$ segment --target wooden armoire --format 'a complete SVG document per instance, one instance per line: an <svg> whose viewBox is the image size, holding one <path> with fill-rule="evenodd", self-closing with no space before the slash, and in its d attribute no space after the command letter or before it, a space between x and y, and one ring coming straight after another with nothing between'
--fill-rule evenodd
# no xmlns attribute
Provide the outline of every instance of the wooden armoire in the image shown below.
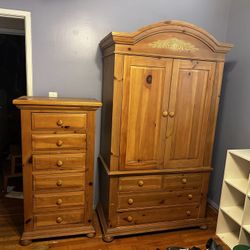
<svg viewBox="0 0 250 250"><path fill-rule="evenodd" d="M220 93L225 55L233 46L218 41L206 31L192 24L180 21L165 21L144 27L133 33L113 32L106 36L100 44L103 54L103 102L101 136L101 149L99 158L100 168L100 201L97 208L104 234L104 240L108 242L115 236L194 226L206 226L206 207L209 176L212 169L211 160Z"/></svg>

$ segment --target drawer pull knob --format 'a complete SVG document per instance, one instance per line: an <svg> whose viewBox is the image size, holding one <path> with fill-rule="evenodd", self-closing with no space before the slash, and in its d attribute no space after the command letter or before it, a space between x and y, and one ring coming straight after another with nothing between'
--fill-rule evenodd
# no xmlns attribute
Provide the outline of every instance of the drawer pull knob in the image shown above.
<svg viewBox="0 0 250 250"><path fill-rule="evenodd" d="M57 123L58 126L62 126L63 125L63 121L62 120L58 120Z"/></svg>
<svg viewBox="0 0 250 250"><path fill-rule="evenodd" d="M127 219L128 222L132 222L133 221L133 217L132 216L128 216Z"/></svg>
<svg viewBox="0 0 250 250"><path fill-rule="evenodd" d="M62 199L59 198L56 203L57 205L61 205L62 203Z"/></svg>
<svg viewBox="0 0 250 250"><path fill-rule="evenodd" d="M62 180L58 180L56 184L58 187L62 186L63 183Z"/></svg>
<svg viewBox="0 0 250 250"><path fill-rule="evenodd" d="M191 215L191 211L187 210L189 211L186 211L187 216L190 216Z"/></svg>
<svg viewBox="0 0 250 250"><path fill-rule="evenodd" d="M144 185L144 182L141 180L138 181L138 186L141 187Z"/></svg>
<svg viewBox="0 0 250 250"><path fill-rule="evenodd" d="M185 178L183 178L182 181L183 184L186 184L187 183L187 179Z"/></svg>
<svg viewBox="0 0 250 250"><path fill-rule="evenodd" d="M62 140L58 140L56 144L58 145L56 146L60 146L59 147L63 145L63 141Z"/></svg>
<svg viewBox="0 0 250 250"><path fill-rule="evenodd" d="M190 201L193 197L193 195L192 194L188 194L188 198Z"/></svg>
<svg viewBox="0 0 250 250"><path fill-rule="evenodd" d="M63 165L63 162L60 160L57 161L57 166L60 167Z"/></svg>
<svg viewBox="0 0 250 250"><path fill-rule="evenodd" d="M169 112L169 115L172 119L175 115L175 113L173 112Z"/></svg>
<svg viewBox="0 0 250 250"><path fill-rule="evenodd" d="M57 217L56 220L56 222L60 224L61 222L62 224L63 220L61 217Z"/></svg>
<svg viewBox="0 0 250 250"><path fill-rule="evenodd" d="M168 111L163 111L162 115L164 116L162 117L167 117L168 115Z"/></svg>
<svg viewBox="0 0 250 250"><path fill-rule="evenodd" d="M134 200L131 198L128 199L128 204L131 205L134 203Z"/></svg>

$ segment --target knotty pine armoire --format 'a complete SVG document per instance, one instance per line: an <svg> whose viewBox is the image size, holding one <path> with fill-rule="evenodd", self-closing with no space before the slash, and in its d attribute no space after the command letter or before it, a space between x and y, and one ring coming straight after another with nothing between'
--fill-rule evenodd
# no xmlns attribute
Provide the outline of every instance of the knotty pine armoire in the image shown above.
<svg viewBox="0 0 250 250"><path fill-rule="evenodd" d="M211 169L211 159L222 78L225 55L233 46L217 41L214 37L204 30L194 25L180 21L166 21L147 26L133 33L113 32L106 36L100 43L103 54L103 104L102 117L100 163L100 201L97 208L104 234L104 241L111 241L114 236L194 226L206 226L206 221L205 217L208 185Z"/></svg>

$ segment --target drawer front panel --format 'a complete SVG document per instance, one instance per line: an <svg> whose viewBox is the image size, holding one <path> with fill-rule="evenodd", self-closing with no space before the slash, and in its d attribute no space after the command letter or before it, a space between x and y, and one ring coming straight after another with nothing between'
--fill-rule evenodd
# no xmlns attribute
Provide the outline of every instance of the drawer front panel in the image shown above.
<svg viewBox="0 0 250 250"><path fill-rule="evenodd" d="M34 190L37 191L51 189L60 190L68 188L74 188L79 190L83 190L85 183L85 177L84 173L80 173L76 174L70 174L50 175L35 175L34 178Z"/></svg>
<svg viewBox="0 0 250 250"><path fill-rule="evenodd" d="M32 137L32 146L34 151L39 150L54 150L73 149L86 149L86 134L37 134L33 134Z"/></svg>
<svg viewBox="0 0 250 250"><path fill-rule="evenodd" d="M118 213L118 225L121 226L133 225L140 224L157 222L166 221L175 221L187 219L192 219L197 218L198 214L198 205L196 206L192 205L194 206L189 205L191 206L178 207L162 208L143 210Z"/></svg>
<svg viewBox="0 0 250 250"><path fill-rule="evenodd" d="M70 210L68 211L52 213L37 215L34 216L34 227L37 228L41 228L50 226L61 227L67 225L74 224L83 224L84 222L84 214L83 210L78 210L74 211Z"/></svg>
<svg viewBox="0 0 250 250"><path fill-rule="evenodd" d="M149 193L137 194L124 194L119 195L118 200L118 209L127 209L142 208L160 206L178 205L192 203L198 203L200 200L201 196L200 192L192 190L188 191L170 192Z"/></svg>
<svg viewBox="0 0 250 250"><path fill-rule="evenodd" d="M160 190L161 188L161 176L151 175L147 176L139 176L123 177L119 178L119 190L120 192L133 191L143 191L156 190Z"/></svg>
<svg viewBox="0 0 250 250"><path fill-rule="evenodd" d="M181 174L165 175L163 179L163 188L166 190L171 191L175 190L192 189L200 189L202 184L202 174L196 173L194 174Z"/></svg>
<svg viewBox="0 0 250 250"><path fill-rule="evenodd" d="M86 127L87 115L85 114L78 114L48 113L33 113L32 116L32 128L33 130L40 129L85 129L86 131Z"/></svg>
<svg viewBox="0 0 250 250"><path fill-rule="evenodd" d="M33 158L33 170L69 170L78 169L85 170L85 163L86 157L85 153L81 153L79 154L52 154L34 155Z"/></svg>
<svg viewBox="0 0 250 250"><path fill-rule="evenodd" d="M35 194L34 197L34 209L55 208L64 208L74 206L84 206L84 200L85 196L84 195L84 191L80 191L82 192L70 192L64 193L44 194Z"/></svg>

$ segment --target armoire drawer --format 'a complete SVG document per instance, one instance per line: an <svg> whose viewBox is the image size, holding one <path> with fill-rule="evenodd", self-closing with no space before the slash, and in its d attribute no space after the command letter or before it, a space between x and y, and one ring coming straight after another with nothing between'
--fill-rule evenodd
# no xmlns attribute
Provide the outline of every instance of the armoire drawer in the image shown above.
<svg viewBox="0 0 250 250"><path fill-rule="evenodd" d="M167 208L147 209L143 210L131 211L127 212L117 213L117 220L118 226L123 226L140 224L151 223L159 222L164 221L174 221L197 218L198 214L198 210L199 206L197 205L185 205L187 206L183 206L179 207L175 206Z"/></svg>
<svg viewBox="0 0 250 250"><path fill-rule="evenodd" d="M52 189L56 190L60 190L69 188L72 189L83 190L85 185L85 173L70 174L66 173L68 174L63 173L65 174L61 174L55 175L56 174L40 175L34 175L34 181L33 183L34 187L34 191L48 190Z"/></svg>
<svg viewBox="0 0 250 250"><path fill-rule="evenodd" d="M195 190L189 190L191 191L187 191L165 192L154 192L150 193L124 194L119 194L118 197L118 209L127 209L144 208L166 206L175 205L179 205L191 203L199 203L201 196L200 192Z"/></svg>
<svg viewBox="0 0 250 250"><path fill-rule="evenodd" d="M120 177L119 180L119 190L120 192L133 191L141 191L160 190L161 188L161 184L162 180L161 176L153 175L149 175L145 176L138 176Z"/></svg>
<svg viewBox="0 0 250 250"><path fill-rule="evenodd" d="M34 151L43 150L49 150L78 149L86 149L86 134L33 134L32 137L32 148Z"/></svg>
<svg viewBox="0 0 250 250"><path fill-rule="evenodd" d="M79 224L83 224L84 222L84 213L83 209L75 210L75 211L71 209L72 210L66 210L62 212L58 212L45 214L38 214L34 216L34 227L37 228L42 228L51 226L57 227L61 227L66 226L71 224L74 225Z"/></svg>
<svg viewBox="0 0 250 250"><path fill-rule="evenodd" d="M40 129L50 130L51 129L85 129L86 131L86 127L87 115L85 114L75 114L55 113L32 113L32 128L33 130Z"/></svg>
<svg viewBox="0 0 250 250"><path fill-rule="evenodd" d="M178 190L189 189L200 189L202 184L202 174L198 173L191 173L189 174L173 174L165 175L163 178L163 189L167 190L168 191Z"/></svg>
<svg viewBox="0 0 250 250"><path fill-rule="evenodd" d="M81 169L83 171L85 170L85 166L86 154L84 153L76 153L74 154L51 154L33 155L32 159L33 165L33 170L72 170L77 169L77 170Z"/></svg>
<svg viewBox="0 0 250 250"><path fill-rule="evenodd" d="M85 196L85 195L84 191L81 191L77 192L62 192L56 193L36 194L34 196L34 210L48 208L60 208L60 209L68 207L68 208L74 206L84 206Z"/></svg>

